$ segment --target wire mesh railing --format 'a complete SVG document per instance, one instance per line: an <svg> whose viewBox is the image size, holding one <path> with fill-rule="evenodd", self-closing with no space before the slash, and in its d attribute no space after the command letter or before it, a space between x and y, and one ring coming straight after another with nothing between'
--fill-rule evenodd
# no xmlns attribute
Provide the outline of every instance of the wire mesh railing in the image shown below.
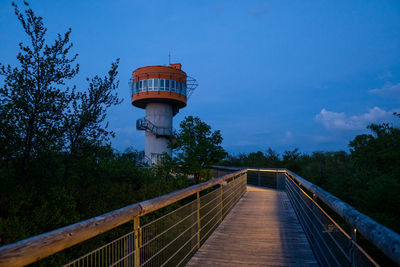
<svg viewBox="0 0 400 267"><path fill-rule="evenodd" d="M294 182L290 177L286 177L286 186L287 194L312 247L315 255L322 266L378 266L376 262L334 221L316 202L303 191L299 185Z"/></svg>
<svg viewBox="0 0 400 267"><path fill-rule="evenodd" d="M246 174L238 174L227 180L212 188L207 188L207 192L197 191L195 199L156 219L135 228L135 230L63 266L144 266L148 267L153 266L184 266L199 247L203 244L246 191ZM140 216L135 219L139 221Z"/></svg>
<svg viewBox="0 0 400 267"><path fill-rule="evenodd" d="M0 247L0 266L21 266L29 264L105 233L111 241L72 261L64 266L183 266L214 231L246 191L247 183L260 186L266 186L286 191L299 220L320 263L324 266L377 266L374 261L356 242L355 237L347 234L304 190L308 190L347 222L353 229L358 231L396 263L400 263L400 257L396 249L400 246L400 236L322 189L286 169L239 169L224 167L224 172L231 171L232 173L162 196L125 207L103 215L12 244ZM379 242L374 239L378 234ZM117 231L121 235L113 235ZM124 227L122 232L118 227Z"/></svg>
<svg viewBox="0 0 400 267"><path fill-rule="evenodd" d="M63 266L69 266L73 267L88 266L132 266L134 258L134 231L124 235L123 236L112 241L75 260Z"/></svg>

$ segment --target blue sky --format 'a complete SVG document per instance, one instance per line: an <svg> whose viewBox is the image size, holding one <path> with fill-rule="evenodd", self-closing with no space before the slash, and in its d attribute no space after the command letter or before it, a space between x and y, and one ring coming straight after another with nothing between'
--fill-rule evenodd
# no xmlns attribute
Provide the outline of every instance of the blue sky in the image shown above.
<svg viewBox="0 0 400 267"><path fill-rule="evenodd" d="M79 76L74 82L81 88L86 88L85 78L98 74L105 74L113 60L120 58L119 78L120 82L119 95L125 102L109 111L110 127L116 131L116 138L111 142L116 149L123 150L130 146L140 150L144 149L144 133L135 130L135 120L145 115L145 111L131 106L128 82L133 70L143 66L168 64L168 53L172 54L172 62L181 62L186 73L196 78L200 85L189 100L188 105L174 119L175 129L184 117L190 115L197 116L216 129L220 129L224 138L223 146L231 153L264 151L269 147L280 152L298 147L303 153L318 150L347 150L349 141L359 134L366 132L365 126L373 122L396 122L391 114L400 110L400 1L338 1L284 1L146 1L118 0L114 1L94 0L87 1L61 0L34 0L29 2L36 14L42 16L48 29L48 40L54 39L56 33L72 28L72 39L81 69ZM15 65L18 41L26 41L22 28L14 16L10 1L0 1L0 62ZM22 1L15 1L22 7Z"/></svg>

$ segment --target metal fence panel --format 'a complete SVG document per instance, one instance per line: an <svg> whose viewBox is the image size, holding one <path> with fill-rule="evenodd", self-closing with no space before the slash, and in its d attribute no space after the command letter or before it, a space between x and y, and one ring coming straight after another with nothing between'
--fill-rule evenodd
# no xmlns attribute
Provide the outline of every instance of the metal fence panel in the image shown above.
<svg viewBox="0 0 400 267"><path fill-rule="evenodd" d="M308 238L315 255L322 266L377 266L376 262L358 246L356 242L346 233L343 230L327 213L294 182L291 178L287 177L285 186L287 191L288 196L303 228Z"/></svg>
<svg viewBox="0 0 400 267"><path fill-rule="evenodd" d="M207 239L213 232L246 191L246 174L244 173L233 177L220 185L208 190L212 190L201 196L198 191L197 198L182 206L164 215L141 226L138 225L135 230L69 263L65 266L173 266L184 266L196 251Z"/></svg>

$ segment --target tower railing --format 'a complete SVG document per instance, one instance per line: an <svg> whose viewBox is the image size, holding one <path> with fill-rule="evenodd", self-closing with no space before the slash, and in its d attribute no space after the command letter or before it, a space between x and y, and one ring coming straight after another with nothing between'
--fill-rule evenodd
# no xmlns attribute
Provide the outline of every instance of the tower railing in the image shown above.
<svg viewBox="0 0 400 267"><path fill-rule="evenodd" d="M47 233L4 246L0 248L0 266L22 266L36 261L109 231L116 229L120 226L129 223L131 230L100 246L96 249L70 262L66 266L183 266L213 232L246 191L247 183L286 191L300 222L301 223L316 257L323 266L377 266L376 262L356 243L356 232L360 233L396 263L400 265L400 235L373 220L339 199L287 169L241 169L225 167L218 172L232 172L203 183L148 200L81 222ZM327 213L317 202L317 199L328 206L348 223L352 228L352 235L348 235ZM312 198L304 191L311 192Z"/></svg>
<svg viewBox="0 0 400 267"><path fill-rule="evenodd" d="M139 130L143 130L148 131L157 136L161 136L170 137L173 135L173 132L171 128L164 127L160 127L155 125L150 121L145 118L141 118L137 120L136 125L136 129Z"/></svg>

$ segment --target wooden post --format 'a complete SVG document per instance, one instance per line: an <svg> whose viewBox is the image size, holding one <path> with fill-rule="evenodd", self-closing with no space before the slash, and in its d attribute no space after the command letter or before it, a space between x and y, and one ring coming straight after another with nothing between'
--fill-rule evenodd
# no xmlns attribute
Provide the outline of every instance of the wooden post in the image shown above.
<svg viewBox="0 0 400 267"><path fill-rule="evenodd" d="M140 265L140 248L141 242L140 223L140 218L141 217L138 216L134 217L134 267L139 267Z"/></svg>
<svg viewBox="0 0 400 267"><path fill-rule="evenodd" d="M199 250L200 247L200 240L201 242L200 235L201 228L200 219L200 197L199 192L196 193L197 197L197 223L198 227L197 236L197 246Z"/></svg>
<svg viewBox="0 0 400 267"><path fill-rule="evenodd" d="M260 172L258 172L257 175L257 185L260 186L261 186L261 181Z"/></svg>

